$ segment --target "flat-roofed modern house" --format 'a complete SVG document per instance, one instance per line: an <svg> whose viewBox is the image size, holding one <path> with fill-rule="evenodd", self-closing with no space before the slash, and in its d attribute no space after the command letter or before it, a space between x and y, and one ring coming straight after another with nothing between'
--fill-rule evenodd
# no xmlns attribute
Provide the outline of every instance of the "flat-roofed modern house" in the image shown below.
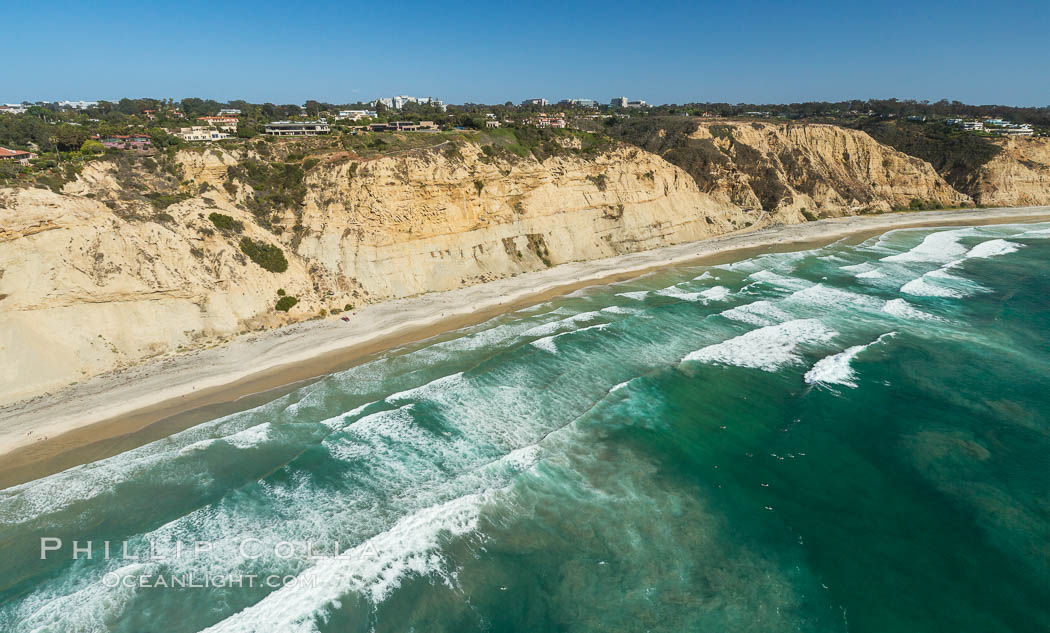
<svg viewBox="0 0 1050 633"><path fill-rule="evenodd" d="M329 124L323 120L317 121L304 121L300 122L286 121L278 121L272 122L266 125L266 133L271 135L280 136L312 136L324 134L328 134L330 130Z"/></svg>
<svg viewBox="0 0 1050 633"><path fill-rule="evenodd" d="M218 111L218 116L236 116L242 113L240 109L232 108L223 108Z"/></svg>
<svg viewBox="0 0 1050 633"><path fill-rule="evenodd" d="M211 127L199 126L193 126L178 129L173 135L185 141L191 142L202 141L216 141L230 138L229 134Z"/></svg>
<svg viewBox="0 0 1050 633"><path fill-rule="evenodd" d="M34 153L22 150L13 150L0 147L0 160L10 160L18 162L23 165L28 165L30 160L38 156Z"/></svg>

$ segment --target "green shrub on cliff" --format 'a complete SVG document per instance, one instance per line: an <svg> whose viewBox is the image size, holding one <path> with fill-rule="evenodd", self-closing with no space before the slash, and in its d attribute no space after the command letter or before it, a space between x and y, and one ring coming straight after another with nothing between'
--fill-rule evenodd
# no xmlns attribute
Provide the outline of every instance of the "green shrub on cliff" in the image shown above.
<svg viewBox="0 0 1050 633"><path fill-rule="evenodd" d="M279 311L286 312L292 307L298 303L297 298L292 296L283 296L276 302L275 306L275 310Z"/></svg>
<svg viewBox="0 0 1050 633"><path fill-rule="evenodd" d="M280 273L286 271L288 267L288 263L281 249L276 246L262 242L255 241L247 237L243 237L240 243L240 249L254 262L266 270L272 272Z"/></svg>
<svg viewBox="0 0 1050 633"><path fill-rule="evenodd" d="M220 230L226 232L234 232L239 233L243 231L244 227L243 223L227 215L214 212L208 216L211 222Z"/></svg>

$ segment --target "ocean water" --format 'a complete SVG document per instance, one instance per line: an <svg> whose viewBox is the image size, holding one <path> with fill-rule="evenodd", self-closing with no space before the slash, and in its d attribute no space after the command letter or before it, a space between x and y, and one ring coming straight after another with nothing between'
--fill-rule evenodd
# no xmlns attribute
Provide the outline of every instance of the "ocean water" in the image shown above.
<svg viewBox="0 0 1050 633"><path fill-rule="evenodd" d="M148 632L567 631L945 631L1047 631L1050 619L1050 223L893 231L858 243L843 242L804 252L769 254L726 265L679 267L624 283L593 288L386 354L258 407L208 422L123 454L0 491L0 632Z"/></svg>

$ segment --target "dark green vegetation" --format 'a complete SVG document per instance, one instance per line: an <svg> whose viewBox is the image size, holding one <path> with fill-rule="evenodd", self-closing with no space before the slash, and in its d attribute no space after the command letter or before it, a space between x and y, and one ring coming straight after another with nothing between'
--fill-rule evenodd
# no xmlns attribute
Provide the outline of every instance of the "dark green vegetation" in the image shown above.
<svg viewBox="0 0 1050 633"><path fill-rule="evenodd" d="M143 195L148 198L155 209L160 210L165 209L173 204L189 199L193 195L188 192L166 193L151 192Z"/></svg>
<svg viewBox="0 0 1050 633"><path fill-rule="evenodd" d="M749 146L734 141L732 124L712 126L712 134L718 139L728 142L729 149L720 148L712 139L689 138L698 129L700 122L696 118L674 117L645 117L628 119L609 119L605 127L612 136L656 154L690 174L701 191L711 192L728 169L736 168L749 176L749 183L765 211L774 209L789 197L789 191L780 180L779 175L763 155ZM797 153L790 149L784 149L779 156L799 190L810 192L815 187L816 181L805 167Z"/></svg>
<svg viewBox="0 0 1050 633"><path fill-rule="evenodd" d="M295 163L272 162L250 159L228 168L228 177L230 181L238 180L251 187L254 193L247 201L248 208L255 216L260 225L269 228L278 220L275 213L281 210L291 210L299 216L306 193L306 187L304 181L305 172L302 165Z"/></svg>
<svg viewBox="0 0 1050 633"><path fill-rule="evenodd" d="M224 232L234 232L239 233L243 231L244 227L243 223L227 215L214 212L208 215L211 222L220 230Z"/></svg>
<svg viewBox="0 0 1050 633"><path fill-rule="evenodd" d="M283 296L275 303L275 310L279 311L286 312L292 307L298 303L297 298L292 296Z"/></svg>
<svg viewBox="0 0 1050 633"><path fill-rule="evenodd" d="M880 142L900 151L928 162L956 189L965 193L971 193L979 168L993 158L1002 150L985 137L951 128L939 122L919 123L899 120L891 121L875 119L865 119L854 127L867 133Z"/></svg>
<svg viewBox="0 0 1050 633"><path fill-rule="evenodd" d="M521 158L533 157L541 161L554 156L579 155L590 155L611 149L613 141L605 133L590 132L568 129L525 127L509 127L485 130L481 132L479 140L487 156L509 159L508 154Z"/></svg>
<svg viewBox="0 0 1050 633"><path fill-rule="evenodd" d="M716 181L714 174L731 163L730 159L709 139L692 139L688 137L699 128L699 120L681 117L646 117L627 119L608 119L605 127L609 134L614 137L658 155L689 173L702 191L708 192L712 190Z"/></svg>
<svg viewBox="0 0 1050 633"><path fill-rule="evenodd" d="M263 242L256 241L244 236L240 242L240 249L254 262L267 271L279 273L286 271L288 267L288 263L282 251L279 247Z"/></svg>

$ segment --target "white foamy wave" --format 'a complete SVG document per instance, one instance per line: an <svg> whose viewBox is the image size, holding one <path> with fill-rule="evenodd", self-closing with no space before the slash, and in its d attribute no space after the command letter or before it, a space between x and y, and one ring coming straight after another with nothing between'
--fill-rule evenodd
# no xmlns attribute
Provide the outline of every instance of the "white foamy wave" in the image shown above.
<svg viewBox="0 0 1050 633"><path fill-rule="evenodd" d="M600 311L591 311L573 315L554 321L535 326L521 333L521 336L548 336L566 327L573 327L578 324L594 320L602 316Z"/></svg>
<svg viewBox="0 0 1050 633"><path fill-rule="evenodd" d="M297 583L287 585L270 594L254 605L206 629L201 633L318 633L317 620L323 621L329 612L341 608L340 599L351 593L358 594L375 604L382 602L408 574L423 577L436 575L450 581L449 572L440 550L443 538L464 536L476 531L481 509L492 493L484 493L467 495L437 506L424 509L401 519L389 529L342 553L340 557L325 558L299 575Z"/></svg>
<svg viewBox="0 0 1050 633"><path fill-rule="evenodd" d="M966 252L966 248L958 242L961 238L973 233L972 229L961 229L933 233L925 237L921 243L910 250L900 254L883 257L881 261L896 262L946 262L956 258Z"/></svg>
<svg viewBox="0 0 1050 633"><path fill-rule="evenodd" d="M887 301L883 307L882 311L898 318L907 319L939 321L943 320L941 318L918 309L912 306L904 299L893 299Z"/></svg>
<svg viewBox="0 0 1050 633"><path fill-rule="evenodd" d="M631 292L627 292L619 293L615 296L619 296L639 301L643 301L649 295L649 291L633 291Z"/></svg>
<svg viewBox="0 0 1050 633"><path fill-rule="evenodd" d="M760 300L751 303L735 307L721 312L721 316L733 320L754 325L765 326L789 320L791 316L767 300Z"/></svg>
<svg viewBox="0 0 1050 633"><path fill-rule="evenodd" d="M802 290L796 291L784 300L788 302L824 308L842 308L848 306L870 306L877 302L872 297L823 285L818 283Z"/></svg>
<svg viewBox="0 0 1050 633"><path fill-rule="evenodd" d="M396 404L400 401L409 400L417 400L427 399L427 397L437 391L442 391L463 382L463 372L456 373L441 377L414 388L394 393L387 397L386 401L392 404Z"/></svg>
<svg viewBox="0 0 1050 633"><path fill-rule="evenodd" d="M749 275L747 278L753 281L775 286L787 288L795 288L810 283L797 278L787 277L768 270L760 270Z"/></svg>
<svg viewBox="0 0 1050 633"><path fill-rule="evenodd" d="M656 291L657 295L673 298L685 301L698 301L702 299L702 294L699 292L687 292L682 290L676 286L666 288Z"/></svg>
<svg viewBox="0 0 1050 633"><path fill-rule="evenodd" d="M900 291L907 294L918 296L938 297L949 298L958 298L965 295L961 292L950 288L929 283L926 279L930 275L926 274L901 286Z"/></svg>
<svg viewBox="0 0 1050 633"><path fill-rule="evenodd" d="M716 363L763 370L773 372L784 366L798 361L797 349L800 345L826 342L832 339L837 333L824 325L818 319L798 319L758 329L722 342L690 353L682 360Z"/></svg>
<svg viewBox="0 0 1050 633"><path fill-rule="evenodd" d="M838 384L850 387L856 388L855 379L856 375L851 363L859 353L883 340L896 334L895 331L879 336L876 340L864 345L853 346L839 353L824 358L817 362L804 376L805 382L809 384Z"/></svg>
<svg viewBox="0 0 1050 633"><path fill-rule="evenodd" d="M840 267L840 270L842 270L855 273L860 272L866 272L871 270L875 267L870 263L864 262L857 264L849 265Z"/></svg>
<svg viewBox="0 0 1050 633"><path fill-rule="evenodd" d="M981 243L973 247L967 254L967 258L985 258L1003 255L1015 252L1020 249L1022 245L1002 239L996 239Z"/></svg>
<svg viewBox="0 0 1050 633"><path fill-rule="evenodd" d="M609 306L601 309L600 312L604 313L626 315L632 315L641 313L639 310L620 306L614 306Z"/></svg>
<svg viewBox="0 0 1050 633"><path fill-rule="evenodd" d="M723 300L729 297L732 291L728 288L723 286L715 286L699 293L706 301L716 301Z"/></svg>
<svg viewBox="0 0 1050 633"><path fill-rule="evenodd" d="M887 276L885 274L877 270L871 270L869 271L863 272L856 275L857 279L875 279L884 278Z"/></svg>
<svg viewBox="0 0 1050 633"><path fill-rule="evenodd" d="M622 389L627 387L631 381L629 380L620 383L612 387L609 391L610 394L618 391Z"/></svg>
<svg viewBox="0 0 1050 633"><path fill-rule="evenodd" d="M547 336L531 342L531 345L538 349L552 353L557 353L557 347L554 341L555 336Z"/></svg>
<svg viewBox="0 0 1050 633"><path fill-rule="evenodd" d="M715 278L711 273L710 271L705 271L704 273L692 279L696 281Z"/></svg>

